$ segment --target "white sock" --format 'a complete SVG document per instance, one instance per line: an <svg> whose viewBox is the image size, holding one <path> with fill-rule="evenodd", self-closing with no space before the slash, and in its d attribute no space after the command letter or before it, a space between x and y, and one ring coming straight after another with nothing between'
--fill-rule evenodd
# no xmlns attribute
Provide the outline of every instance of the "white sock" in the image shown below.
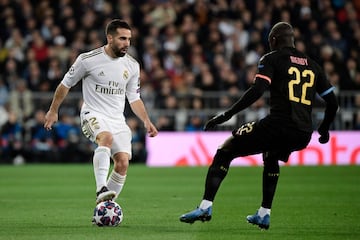
<svg viewBox="0 0 360 240"><path fill-rule="evenodd" d="M258 211L258 215L263 218L264 216L268 214L269 215L270 215L271 209L260 207Z"/></svg>
<svg viewBox="0 0 360 240"><path fill-rule="evenodd" d="M205 199L201 201L199 208L202 209L206 209L210 207L211 205L212 207L213 202L212 201L206 200Z"/></svg>
<svg viewBox="0 0 360 240"><path fill-rule="evenodd" d="M122 190L123 187L125 183L126 177L126 176L127 175L123 176L113 170L110 175L108 180L107 185L110 191L111 190L112 190L116 192L116 196L114 200L116 199Z"/></svg>
<svg viewBox="0 0 360 240"><path fill-rule="evenodd" d="M94 173L96 184L96 189L97 193L103 186L106 186L106 181L108 174L110 166L110 157L111 153L110 152L110 148L104 146L100 146L95 149L93 159L93 163Z"/></svg>

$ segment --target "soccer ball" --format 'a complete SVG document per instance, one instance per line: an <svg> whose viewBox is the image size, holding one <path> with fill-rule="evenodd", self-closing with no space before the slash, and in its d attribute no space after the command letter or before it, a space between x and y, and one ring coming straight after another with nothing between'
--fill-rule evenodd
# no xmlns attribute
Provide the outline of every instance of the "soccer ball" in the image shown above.
<svg viewBox="0 0 360 240"><path fill-rule="evenodd" d="M119 225L122 222L123 218L123 213L122 209L119 204L114 201L109 200L101 202L95 207L92 222L98 226L110 226L114 227Z"/></svg>

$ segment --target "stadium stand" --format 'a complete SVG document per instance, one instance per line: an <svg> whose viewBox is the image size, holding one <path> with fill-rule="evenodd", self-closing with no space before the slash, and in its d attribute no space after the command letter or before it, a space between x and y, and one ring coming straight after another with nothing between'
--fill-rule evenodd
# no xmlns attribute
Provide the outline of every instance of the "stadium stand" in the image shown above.
<svg viewBox="0 0 360 240"><path fill-rule="evenodd" d="M50 134L44 133L39 126L43 112L49 106L52 92L78 54L103 45L105 41L104 26L111 18L120 18L129 22L133 28L132 48L128 52L142 64L141 81L143 98L159 131L198 131L208 118L233 102L249 85L253 79L259 57L268 51L267 34L272 25L278 21L288 21L294 26L296 33L296 47L304 50L321 64L331 82L335 85L341 108L333 129L342 130L360 130L360 1L330 0L315 1L305 0L188 0L184 1L168 0L135 1L125 0L83 0L79 1L63 0L56 1L44 0L0 0L0 147L0 163L10 163L14 161L40 162L90 162L92 146L82 135L79 129L78 116L81 86L75 86L61 109L61 118L56 129L61 129ZM221 127L220 130L229 130L240 122L261 118L267 110L267 95L251 107ZM134 162L145 162L146 152L141 126L133 122L137 118L131 118L134 134L138 142ZM314 129L322 115L315 109L314 114ZM323 106L319 100L318 109ZM130 118L133 113L126 111Z"/></svg>

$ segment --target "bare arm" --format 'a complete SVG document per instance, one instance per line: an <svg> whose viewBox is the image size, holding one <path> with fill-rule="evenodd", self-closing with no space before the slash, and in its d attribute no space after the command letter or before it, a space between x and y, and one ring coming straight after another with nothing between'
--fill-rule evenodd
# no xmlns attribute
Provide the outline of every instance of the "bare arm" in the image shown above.
<svg viewBox="0 0 360 240"><path fill-rule="evenodd" d="M70 89L66 87L62 84L60 83L56 89L54 95L52 102L49 109L47 113L46 113L44 126L46 130L51 130L53 124L58 121L58 111L61 104L67 95Z"/></svg>
<svg viewBox="0 0 360 240"><path fill-rule="evenodd" d="M149 134L150 137L155 137L158 133L158 131L149 118L143 102L141 99L135 101L130 104L132 110L143 122L148 134Z"/></svg>

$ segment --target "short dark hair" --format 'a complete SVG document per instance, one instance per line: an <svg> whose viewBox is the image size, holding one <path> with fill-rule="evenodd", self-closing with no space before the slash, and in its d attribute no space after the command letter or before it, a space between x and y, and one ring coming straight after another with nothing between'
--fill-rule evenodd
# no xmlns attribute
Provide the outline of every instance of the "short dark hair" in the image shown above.
<svg viewBox="0 0 360 240"><path fill-rule="evenodd" d="M106 35L111 34L111 35L115 34L117 29L120 28L124 28L130 30L131 30L131 28L127 22L123 20L119 19L113 19L108 23L106 27L105 32Z"/></svg>
<svg viewBox="0 0 360 240"><path fill-rule="evenodd" d="M286 22L279 22L273 26L269 34L268 39L270 43L270 40L276 39L276 45L277 47L284 46L292 46L294 43L294 31L292 25Z"/></svg>
<svg viewBox="0 0 360 240"><path fill-rule="evenodd" d="M274 38L292 37L294 36L294 32L293 28L289 23L285 22L280 22L276 24L272 27L272 28L269 35L269 38L276 37Z"/></svg>

